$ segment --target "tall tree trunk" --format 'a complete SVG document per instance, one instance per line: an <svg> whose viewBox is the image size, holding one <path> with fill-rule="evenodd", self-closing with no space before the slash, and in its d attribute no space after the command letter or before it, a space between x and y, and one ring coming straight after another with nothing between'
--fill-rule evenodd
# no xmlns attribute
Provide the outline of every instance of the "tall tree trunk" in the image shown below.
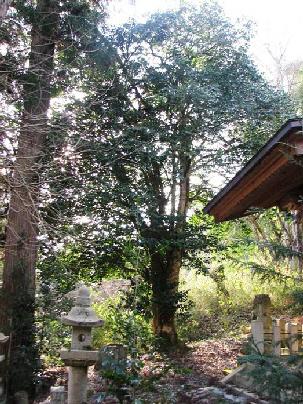
<svg viewBox="0 0 303 404"><path fill-rule="evenodd" d="M298 273L298 277L302 280L303 276L303 259L301 255L303 252L303 212L302 208L293 212L293 221L292 225L293 235L293 243L292 247L293 251L297 252L299 255L292 257L292 260L295 268Z"/></svg>
<svg viewBox="0 0 303 404"><path fill-rule="evenodd" d="M57 0L38 0L31 33L31 48L28 71L25 83L23 96L24 106L18 141L18 147L12 182L10 189L11 193L6 232L6 236L0 321L0 329L11 336L8 369L8 388L11 395L23 389L33 396L33 377L37 359L34 340L35 271L35 266L37 258L37 241L39 217L38 211L39 189L39 174L43 171L41 159L43 155L43 147L47 134L47 113L50 101L50 86L54 65L54 55L55 39L58 27Z"/></svg>
<svg viewBox="0 0 303 404"><path fill-rule="evenodd" d="M153 303L153 326L154 334L174 346L178 341L175 323L175 315L177 310L179 297L178 292L180 270L182 263L182 249L177 247L171 247L164 253L157 251L151 251L151 267L152 281ZM179 236L183 233L186 223L186 217L188 209L189 199L189 181L191 161L187 155L183 154L180 159L180 168L179 197L177 213L177 223L174 230L169 232L169 240L172 244L177 242Z"/></svg>
<svg viewBox="0 0 303 404"><path fill-rule="evenodd" d="M162 339L162 342L174 345L177 343L177 333L175 323L175 317L178 301L178 294L179 276L181 264L181 249L174 249L166 253L165 258L160 252L154 252L151 257L152 289L153 300L152 304L153 316L153 328L154 334Z"/></svg>

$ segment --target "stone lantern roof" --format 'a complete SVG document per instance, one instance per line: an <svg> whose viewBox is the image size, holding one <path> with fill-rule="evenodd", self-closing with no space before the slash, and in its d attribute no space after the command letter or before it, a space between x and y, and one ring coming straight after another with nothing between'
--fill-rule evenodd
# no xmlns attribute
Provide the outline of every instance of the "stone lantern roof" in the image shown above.
<svg viewBox="0 0 303 404"><path fill-rule="evenodd" d="M0 345L4 344L8 341L9 337L4 335L1 331L0 334ZM0 355L0 362L3 362L5 359L5 355ZM0 384L0 390L1 388L1 383ZM1 378L0 377L0 382L1 382ZM1 392L0 394L1 396Z"/></svg>
<svg viewBox="0 0 303 404"><path fill-rule="evenodd" d="M71 326L86 327L90 328L93 327L98 327L103 325L103 320L99 319L93 310L90 306L91 304L90 293L88 287L83 286L78 290L78 294L76 300L76 304L70 311L67 315L60 317L63 324Z"/></svg>
<svg viewBox="0 0 303 404"><path fill-rule="evenodd" d="M3 344L7 342L9 338L10 337L6 336L1 332L0 333L0 344Z"/></svg>

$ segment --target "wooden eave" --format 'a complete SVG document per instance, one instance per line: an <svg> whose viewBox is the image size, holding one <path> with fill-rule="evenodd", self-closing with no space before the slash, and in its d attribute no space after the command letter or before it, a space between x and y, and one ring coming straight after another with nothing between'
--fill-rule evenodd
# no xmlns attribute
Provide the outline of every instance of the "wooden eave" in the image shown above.
<svg viewBox="0 0 303 404"><path fill-rule="evenodd" d="M204 208L204 212L214 216L217 222L243 217L253 212L257 209L278 206L284 209L289 209L293 208L299 199L303 199L303 145L302 122L301 118L287 121L265 145Z"/></svg>

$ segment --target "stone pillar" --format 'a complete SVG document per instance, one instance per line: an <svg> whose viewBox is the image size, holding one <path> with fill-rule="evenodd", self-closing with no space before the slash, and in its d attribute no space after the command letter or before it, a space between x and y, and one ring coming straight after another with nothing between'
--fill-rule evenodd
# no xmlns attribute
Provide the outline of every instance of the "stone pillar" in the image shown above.
<svg viewBox="0 0 303 404"><path fill-rule="evenodd" d="M271 301L269 295L265 294L261 294L255 296L253 304L252 320L258 320L262 321L263 325L264 341L264 353L272 353L272 320L271 316L272 312L272 308Z"/></svg>
<svg viewBox="0 0 303 404"><path fill-rule="evenodd" d="M70 366L68 374L68 404L78 404L86 403L87 399L87 387L88 383L87 376L87 367L82 367Z"/></svg>
<svg viewBox="0 0 303 404"><path fill-rule="evenodd" d="M264 352L264 326L262 320L252 320L251 325L251 330L252 334L253 342L255 346L257 351L261 354L265 353Z"/></svg>
<svg viewBox="0 0 303 404"><path fill-rule="evenodd" d="M279 320L273 320L272 328L273 330L273 336L272 340L273 345L272 349L273 355L278 356L282 355L281 354L281 336Z"/></svg>
<svg viewBox="0 0 303 404"><path fill-rule="evenodd" d="M284 348L286 347L287 334L286 327L286 321L283 319L279 319L280 332L281 340L281 347Z"/></svg>
<svg viewBox="0 0 303 404"><path fill-rule="evenodd" d="M264 332L271 332L272 326L272 320L271 316L272 312L272 308L271 301L269 295L265 294L260 294L255 296L253 303L253 307L252 318L253 320L258 319L262 320L262 321L264 325Z"/></svg>

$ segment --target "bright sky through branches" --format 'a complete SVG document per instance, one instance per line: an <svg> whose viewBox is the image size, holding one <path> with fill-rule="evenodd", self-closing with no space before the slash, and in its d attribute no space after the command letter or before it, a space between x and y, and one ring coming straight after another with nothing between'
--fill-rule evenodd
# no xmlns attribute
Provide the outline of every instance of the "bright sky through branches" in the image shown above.
<svg viewBox="0 0 303 404"><path fill-rule="evenodd" d="M218 0L227 15L234 21L238 18L243 18L251 20L256 23L256 35L252 45L252 51L254 59L261 69L266 72L269 77L275 73L275 64L267 49L269 48L274 57L279 57L283 54L283 63L294 62L294 61L303 60L303 47L301 39L303 35L303 0ZM177 8L185 1L179 0L116 0L111 3L115 3L116 13L114 19L116 23L123 22L129 18L140 19L149 13ZM198 4L204 0L192 0L192 2Z"/></svg>

